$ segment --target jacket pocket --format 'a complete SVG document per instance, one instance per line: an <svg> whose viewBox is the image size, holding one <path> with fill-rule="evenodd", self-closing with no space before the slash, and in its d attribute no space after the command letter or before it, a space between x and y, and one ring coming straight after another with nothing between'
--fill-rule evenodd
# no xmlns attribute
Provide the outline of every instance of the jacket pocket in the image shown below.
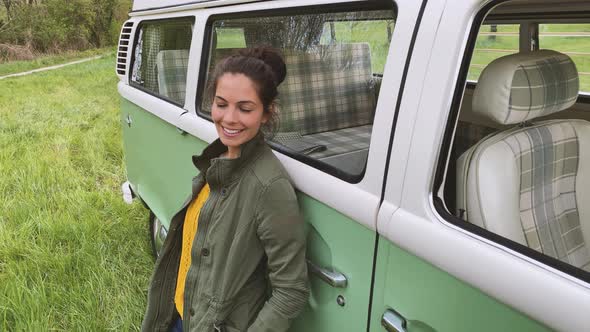
<svg viewBox="0 0 590 332"><path fill-rule="evenodd" d="M224 324L226 331L231 332L242 331L246 331L248 325L249 319L250 303L247 301L243 301L234 306L234 307L230 313L225 319Z"/></svg>

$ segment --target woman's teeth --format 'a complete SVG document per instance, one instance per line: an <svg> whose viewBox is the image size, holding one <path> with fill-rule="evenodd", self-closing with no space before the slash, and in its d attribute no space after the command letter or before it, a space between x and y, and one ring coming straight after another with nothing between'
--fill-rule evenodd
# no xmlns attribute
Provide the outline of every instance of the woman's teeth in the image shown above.
<svg viewBox="0 0 590 332"><path fill-rule="evenodd" d="M231 135L235 135L242 131L240 130L234 130L226 128L223 127L223 130L226 134Z"/></svg>

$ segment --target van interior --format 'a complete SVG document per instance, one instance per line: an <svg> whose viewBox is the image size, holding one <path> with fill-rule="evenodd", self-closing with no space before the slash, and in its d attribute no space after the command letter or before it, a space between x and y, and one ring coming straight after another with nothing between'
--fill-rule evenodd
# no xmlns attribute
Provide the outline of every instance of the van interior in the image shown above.
<svg viewBox="0 0 590 332"><path fill-rule="evenodd" d="M442 198L449 213L507 239L569 264L581 270L590 271L590 208L584 204L590 191L590 85L590 3L586 1L511 1L502 3L491 10L479 28L471 57L463 95L458 111L451 116L452 143L447 162Z"/></svg>

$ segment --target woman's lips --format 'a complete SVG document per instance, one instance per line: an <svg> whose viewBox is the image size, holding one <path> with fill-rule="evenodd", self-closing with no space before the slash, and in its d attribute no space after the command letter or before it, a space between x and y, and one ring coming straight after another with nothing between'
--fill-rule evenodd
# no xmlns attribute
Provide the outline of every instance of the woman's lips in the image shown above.
<svg viewBox="0 0 590 332"><path fill-rule="evenodd" d="M226 128L222 126L223 133L227 136L230 137L234 137L240 134L243 130L236 129L232 129Z"/></svg>

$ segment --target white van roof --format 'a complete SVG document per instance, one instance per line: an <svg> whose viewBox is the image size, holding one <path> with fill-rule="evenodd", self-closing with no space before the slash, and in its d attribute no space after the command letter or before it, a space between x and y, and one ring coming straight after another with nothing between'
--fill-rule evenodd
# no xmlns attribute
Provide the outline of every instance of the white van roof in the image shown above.
<svg viewBox="0 0 590 332"><path fill-rule="evenodd" d="M575 12L579 10L585 9L584 4L589 0L564 0L560 1L552 0L516 0L501 4L492 12L497 15L517 13L525 11L530 13L557 12ZM131 16L135 16L132 12L142 12L153 10L160 11L172 11L192 8L221 6L228 5L260 1L262 0L133 0L133 3ZM476 0L483 4L489 0ZM142 14L136 13L137 16Z"/></svg>
<svg viewBox="0 0 590 332"><path fill-rule="evenodd" d="M200 4L205 5L208 3L213 6L233 4L240 3L258 1L256 0L134 0L133 2L132 11L142 11L155 9L170 8L182 6L187 5L196 5Z"/></svg>

